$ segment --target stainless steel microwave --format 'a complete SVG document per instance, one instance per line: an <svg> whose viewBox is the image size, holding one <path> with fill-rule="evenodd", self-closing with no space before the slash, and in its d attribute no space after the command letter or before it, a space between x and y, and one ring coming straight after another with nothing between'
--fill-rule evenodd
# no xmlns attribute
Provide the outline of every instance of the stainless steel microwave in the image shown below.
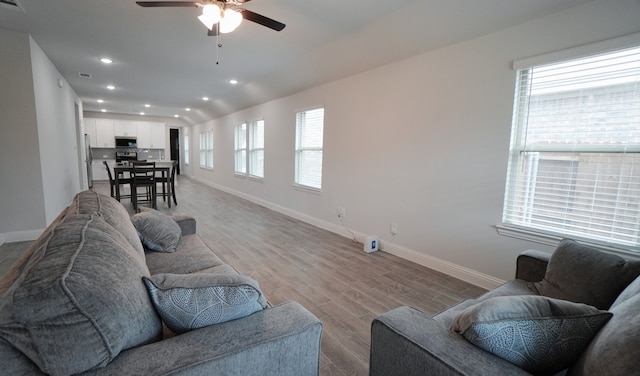
<svg viewBox="0 0 640 376"><path fill-rule="evenodd" d="M116 137L115 140L115 146L119 148L137 148L137 141L135 137Z"/></svg>

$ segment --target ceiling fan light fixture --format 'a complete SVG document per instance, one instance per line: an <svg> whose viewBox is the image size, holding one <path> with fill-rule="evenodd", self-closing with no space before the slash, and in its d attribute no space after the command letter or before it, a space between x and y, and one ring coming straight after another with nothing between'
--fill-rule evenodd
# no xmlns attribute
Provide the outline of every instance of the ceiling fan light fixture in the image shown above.
<svg viewBox="0 0 640 376"><path fill-rule="evenodd" d="M241 23L243 19L242 14L239 12L229 8L224 10L222 19L220 21L220 33L228 33L234 31Z"/></svg>
<svg viewBox="0 0 640 376"><path fill-rule="evenodd" d="M220 21L221 16L221 12L220 7L216 4L208 4L203 7L203 11L201 16L196 17L210 30L212 30L215 24Z"/></svg>

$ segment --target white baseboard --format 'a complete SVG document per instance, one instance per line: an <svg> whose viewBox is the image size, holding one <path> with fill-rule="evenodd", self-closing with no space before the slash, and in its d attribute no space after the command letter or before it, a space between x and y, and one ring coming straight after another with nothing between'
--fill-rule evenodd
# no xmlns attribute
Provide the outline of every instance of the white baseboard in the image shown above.
<svg viewBox="0 0 640 376"><path fill-rule="evenodd" d="M447 261L389 242L385 241L381 238L382 251L386 252L415 263L449 275L464 281L490 290L497 287L505 282L505 281ZM341 225L325 221L290 209L235 190L224 187L196 177L192 178L209 186L242 198L275 211L345 237L350 238L362 243L367 235L358 232L350 231Z"/></svg>
<svg viewBox="0 0 640 376"><path fill-rule="evenodd" d="M18 231L0 234L0 244L26 241L32 241L37 239L42 233L45 229L40 229L37 230Z"/></svg>

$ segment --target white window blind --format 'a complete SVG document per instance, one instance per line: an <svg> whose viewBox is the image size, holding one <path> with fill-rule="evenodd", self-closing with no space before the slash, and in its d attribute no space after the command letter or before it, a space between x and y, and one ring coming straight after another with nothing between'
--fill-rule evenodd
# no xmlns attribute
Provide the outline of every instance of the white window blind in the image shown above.
<svg viewBox="0 0 640 376"><path fill-rule="evenodd" d="M235 126L235 174L246 174L246 169L247 163L246 158L247 134L246 129L247 125L246 123L242 123Z"/></svg>
<svg viewBox="0 0 640 376"><path fill-rule="evenodd" d="M323 143L324 113L324 108L320 108L306 111L298 112L296 116L296 146L295 169L295 183L302 186L318 189L321 189L322 175Z"/></svg>
<svg viewBox="0 0 640 376"><path fill-rule="evenodd" d="M189 144L190 138L188 134L187 134L185 135L184 136L184 163L185 165L189 165L190 161L190 151L189 147L190 143Z"/></svg>
<svg viewBox="0 0 640 376"><path fill-rule="evenodd" d="M635 47L544 65L531 66L518 70L507 182L503 214L503 225L561 237L571 237L609 246L639 250L640 190L640 48Z"/></svg>
<svg viewBox="0 0 640 376"><path fill-rule="evenodd" d="M204 132L200 133L200 167L213 168L213 131Z"/></svg>
<svg viewBox="0 0 640 376"><path fill-rule="evenodd" d="M262 120L250 122L249 149L249 174L253 177L264 178L264 121Z"/></svg>

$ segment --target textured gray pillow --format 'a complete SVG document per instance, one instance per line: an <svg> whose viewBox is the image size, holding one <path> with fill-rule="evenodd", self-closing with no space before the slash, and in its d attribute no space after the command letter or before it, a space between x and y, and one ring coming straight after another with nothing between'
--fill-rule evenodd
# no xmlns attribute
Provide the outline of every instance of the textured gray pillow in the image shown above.
<svg viewBox="0 0 640 376"><path fill-rule="evenodd" d="M249 277L240 275L222 275L202 273L196 274L160 274L143 279L156 309L167 326L176 333L181 333L191 330L244 317L267 307L267 303L256 281Z"/></svg>
<svg viewBox="0 0 640 376"><path fill-rule="evenodd" d="M457 317L450 330L463 335L469 342L510 362L531 373L538 374L553 374L569 367L576 362L601 327L611 318L612 314L587 305L539 296L504 296L491 298L468 308Z"/></svg>
<svg viewBox="0 0 640 376"><path fill-rule="evenodd" d="M182 231L179 225L169 216L156 210L148 209L134 215L131 220L139 234L140 239L145 246L152 250L160 252L174 252L181 238Z"/></svg>
<svg viewBox="0 0 640 376"><path fill-rule="evenodd" d="M640 261L628 261L619 256L603 252L569 239L563 239L551 256L544 279L534 284L540 295L587 304L602 309L608 309L621 292L640 274Z"/></svg>

